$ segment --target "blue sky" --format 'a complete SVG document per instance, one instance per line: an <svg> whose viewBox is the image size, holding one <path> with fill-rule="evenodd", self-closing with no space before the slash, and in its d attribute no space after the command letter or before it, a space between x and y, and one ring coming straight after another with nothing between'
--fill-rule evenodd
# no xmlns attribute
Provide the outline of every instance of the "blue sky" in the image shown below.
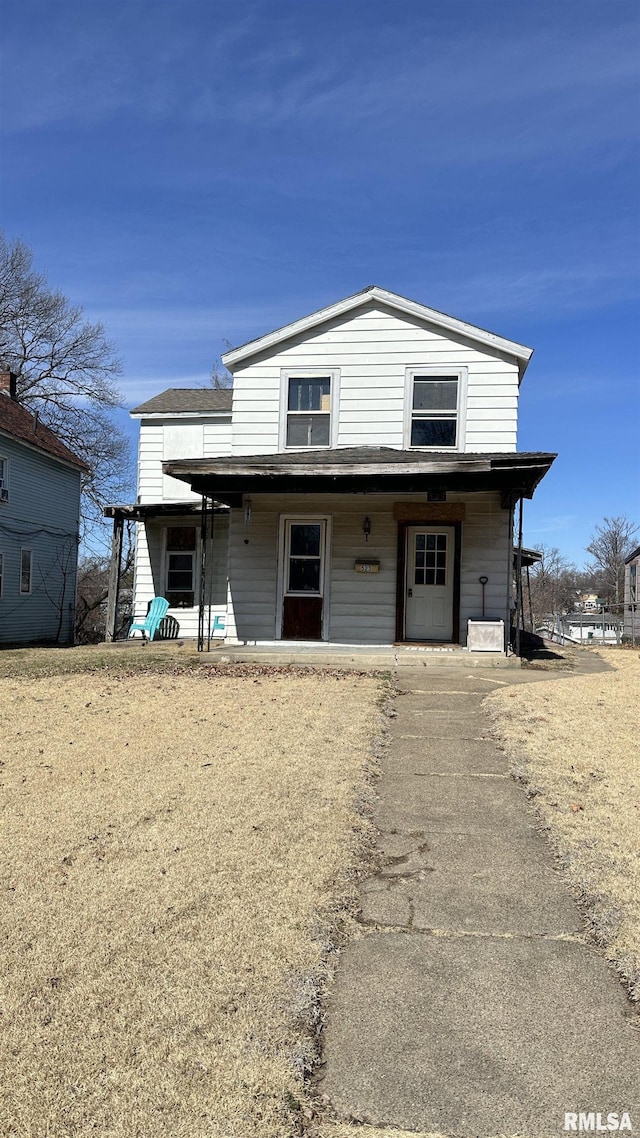
<svg viewBox="0 0 640 1138"><path fill-rule="evenodd" d="M2 223L8 234L28 242L51 282L105 325L125 364L122 387L128 407L167 387L206 383L212 362L224 350L374 282L537 349L523 385L519 449L557 450L561 455L526 512L526 541L558 546L580 564L593 527L605 515L625 513L638 521L638 418L640 7L625 0L448 0L310 0L222 3L215 0L3 1Z"/></svg>

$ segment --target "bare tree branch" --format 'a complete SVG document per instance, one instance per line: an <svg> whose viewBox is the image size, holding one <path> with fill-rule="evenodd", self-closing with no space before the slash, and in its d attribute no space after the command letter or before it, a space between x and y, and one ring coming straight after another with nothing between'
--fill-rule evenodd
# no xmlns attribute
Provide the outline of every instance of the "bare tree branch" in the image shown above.
<svg viewBox="0 0 640 1138"><path fill-rule="evenodd" d="M20 241L10 242L0 231L0 366L16 373L18 399L40 418L73 451L90 466L83 487L83 520L86 528L102 521L102 509L106 502L124 498L131 491L132 471L129 441L113 419L113 411L123 405L116 378L121 374L121 366L101 324L86 321L81 308L73 305L62 294L51 289L43 275L34 271L32 250Z"/></svg>
<svg viewBox="0 0 640 1138"><path fill-rule="evenodd" d="M600 590L610 604L621 605L624 595L624 561L632 550L638 529L637 525L624 516L605 517L602 524L596 526L595 532L586 550L594 559L590 570L598 575Z"/></svg>

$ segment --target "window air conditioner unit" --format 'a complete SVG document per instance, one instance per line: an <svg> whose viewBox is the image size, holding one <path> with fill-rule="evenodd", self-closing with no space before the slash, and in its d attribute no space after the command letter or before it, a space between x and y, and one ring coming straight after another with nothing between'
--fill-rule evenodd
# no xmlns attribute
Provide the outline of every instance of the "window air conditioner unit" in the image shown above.
<svg viewBox="0 0 640 1138"><path fill-rule="evenodd" d="M8 501L9 497L9 492L8 488L0 487L0 501Z"/></svg>
<svg viewBox="0 0 640 1138"><path fill-rule="evenodd" d="M504 639L504 620L491 621L487 620L468 620L467 647L468 651L504 652L505 648Z"/></svg>

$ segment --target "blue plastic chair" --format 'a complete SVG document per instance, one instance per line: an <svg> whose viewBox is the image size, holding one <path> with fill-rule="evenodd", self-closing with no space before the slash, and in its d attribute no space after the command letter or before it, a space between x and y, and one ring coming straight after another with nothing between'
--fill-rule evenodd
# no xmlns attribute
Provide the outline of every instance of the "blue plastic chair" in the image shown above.
<svg viewBox="0 0 640 1138"><path fill-rule="evenodd" d="M152 642L161 622L165 616L169 608L169 603L164 597L153 597L148 613L144 621L133 623L130 627L128 635L130 638L134 631L140 631L145 641L147 637Z"/></svg>

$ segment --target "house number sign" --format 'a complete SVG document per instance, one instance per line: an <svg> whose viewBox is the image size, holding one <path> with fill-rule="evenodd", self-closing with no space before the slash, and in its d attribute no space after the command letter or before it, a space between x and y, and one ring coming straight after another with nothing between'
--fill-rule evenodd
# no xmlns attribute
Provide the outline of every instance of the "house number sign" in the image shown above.
<svg viewBox="0 0 640 1138"><path fill-rule="evenodd" d="M355 560L355 571L361 573L378 573L380 566L380 560Z"/></svg>

